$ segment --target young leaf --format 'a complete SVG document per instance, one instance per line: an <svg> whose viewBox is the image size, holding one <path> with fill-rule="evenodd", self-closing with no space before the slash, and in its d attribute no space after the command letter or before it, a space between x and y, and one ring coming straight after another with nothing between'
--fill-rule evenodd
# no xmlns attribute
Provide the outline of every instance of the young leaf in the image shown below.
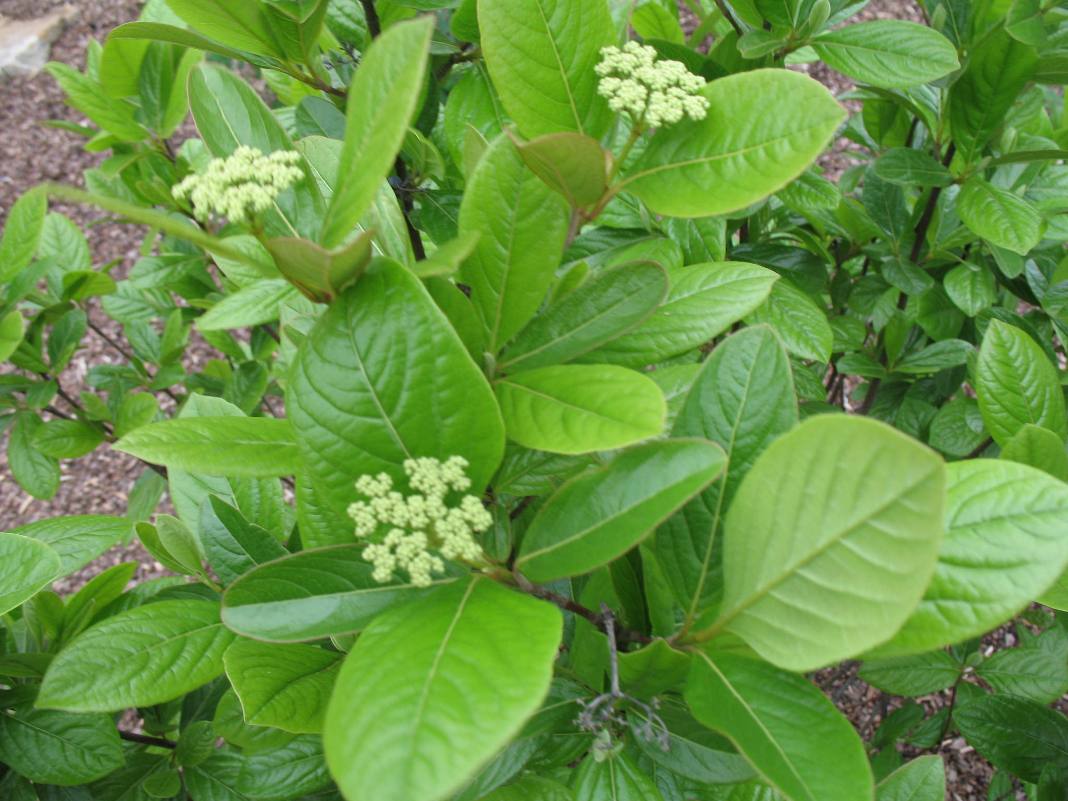
<svg viewBox="0 0 1068 801"><path fill-rule="evenodd" d="M0 533L0 616L26 601L61 575L61 563L58 554L46 544L37 540L16 533Z"/></svg>
<svg viewBox="0 0 1068 801"><path fill-rule="evenodd" d="M655 213L677 217L699 217L728 213L748 206L786 186L806 169L825 147L846 114L826 89L808 77L790 70L752 70L716 80L701 92L711 102L705 120L684 121L657 133L649 143L634 169L628 173L622 185L641 199ZM777 109L775 114L765 113L768 108Z"/></svg>
<svg viewBox="0 0 1068 801"><path fill-rule="evenodd" d="M1068 511L1068 486L1035 469L1005 461L980 459L949 464L945 533L936 570L920 604L894 638L874 651L879 656L922 652L982 635L1014 615L1050 587L1068 565L1068 544L1063 535L1063 522Z"/></svg>
<svg viewBox="0 0 1068 801"><path fill-rule="evenodd" d="M421 91L428 57L428 49L434 26L432 17L426 16L393 25L374 41L363 54L349 89L345 138L338 171L339 180L322 226L321 242L329 249L341 245L370 206L381 184L391 170L406 134Z"/></svg>
<svg viewBox="0 0 1068 801"><path fill-rule="evenodd" d="M199 538L208 561L212 569L223 585L228 585L256 566L289 555L285 549L274 536L259 526L251 523L238 510L217 496L213 495L206 498L201 507Z"/></svg>
<svg viewBox="0 0 1068 801"><path fill-rule="evenodd" d="M1031 204L1013 193L992 184L977 176L973 176L963 186L957 198L957 211L965 225L975 234L993 244L1021 255L1026 255L1037 246L1042 237L1044 225L1041 215Z"/></svg>
<svg viewBox="0 0 1068 801"><path fill-rule="evenodd" d="M129 433L114 445L115 449L156 464L161 464L196 473L225 476L270 477L295 474L301 467L301 458L289 420L263 417L257 418L220 416L172 419L143 426Z"/></svg>
<svg viewBox="0 0 1068 801"><path fill-rule="evenodd" d="M984 336L976 367L975 387L983 419L992 437L1000 444L1005 444L1028 423L1052 430L1063 442L1068 435L1068 415L1057 371L1038 344L1025 331L995 319L990 322Z"/></svg>
<svg viewBox="0 0 1068 801"><path fill-rule="evenodd" d="M183 20L195 29L223 44L253 53L284 58L285 54L279 51L260 3L255 0L168 0L169 7Z"/></svg>
<svg viewBox="0 0 1068 801"><path fill-rule="evenodd" d="M873 796L873 780L863 745L850 724L821 692L801 676L781 671L766 663L734 655L696 653L685 694L686 700L698 721L728 736L764 778L792 801L855 801ZM834 770L826 769L833 762Z"/></svg>
<svg viewBox="0 0 1068 801"><path fill-rule="evenodd" d="M623 447L660 434L664 427L666 404L663 395L655 383L641 373L613 365L560 365L519 372L497 380L496 392L509 439L530 448L556 453L577 454Z"/></svg>
<svg viewBox="0 0 1068 801"><path fill-rule="evenodd" d="M952 183L953 177L949 170L927 152L907 147L896 147L888 150L875 160L872 166L876 175L885 181L906 186L947 186Z"/></svg>
<svg viewBox="0 0 1068 801"><path fill-rule="evenodd" d="M763 452L743 481L726 516L724 539L724 596L719 619L705 635L726 629L742 637L757 653L782 668L808 671L856 654L889 638L915 609L935 568L943 530L945 467L939 456L905 435L871 419L839 416L816 416L774 442Z"/></svg>
<svg viewBox="0 0 1068 801"><path fill-rule="evenodd" d="M373 566L361 556L365 545L351 544L309 550L254 568L228 587L223 598L222 620L231 630L248 637L271 642L301 642L358 632L385 610L426 593L410 584L380 584L372 579ZM437 580L436 584L450 583L456 579L450 577Z"/></svg>
<svg viewBox="0 0 1068 801"><path fill-rule="evenodd" d="M542 582L587 572L622 555L639 543L661 522L719 475L725 462L722 449L710 442L693 439L650 443L625 451L603 468L584 473L564 484L539 510L525 533L516 567L533 581Z"/></svg>
<svg viewBox="0 0 1068 801"><path fill-rule="evenodd" d="M37 250L47 211L47 194L40 190L32 190L19 197L9 210L0 245L0 283L6 283L15 277L31 263Z"/></svg>
<svg viewBox="0 0 1068 801"><path fill-rule="evenodd" d="M88 629L61 651L49 666L37 699L38 708L91 712L111 712L135 706L150 706L177 698L212 680L223 672L222 656L234 637L219 622L219 604L200 600L173 600L154 603L117 614Z"/></svg>
<svg viewBox="0 0 1068 801"><path fill-rule="evenodd" d="M327 713L324 735L328 764L343 793L356 798L371 786L379 801L436 801L449 797L490 760L537 710L547 692L562 630L561 616L554 607L506 589L485 578L474 578L441 589L416 603L404 605L381 616L361 635L342 667Z"/></svg>
<svg viewBox="0 0 1068 801"><path fill-rule="evenodd" d="M516 143L519 154L528 167L551 188L561 194L572 208L581 208L592 205L600 200L607 188L607 153L597 140L583 134L572 132L562 132L541 136L529 141Z"/></svg>
<svg viewBox="0 0 1068 801"><path fill-rule="evenodd" d="M876 20L842 27L822 33L813 40L812 45L822 60L831 67L860 82L883 88L903 88L936 80L958 69L960 65L953 44L936 30L921 24L900 20Z"/></svg>
<svg viewBox="0 0 1068 801"><path fill-rule="evenodd" d="M297 734L321 734L327 704L341 664L342 654L314 646L266 644L239 638L224 653L224 663L227 675L241 702L245 721L253 725L274 727Z"/></svg>
<svg viewBox="0 0 1068 801"><path fill-rule="evenodd" d="M601 59L600 48L614 43L614 31L606 0L525 0L518 4L505 0L481 0L478 4L478 24L487 66L503 106L524 136L530 138L561 131L572 131L598 138L605 133L611 118L606 102L597 92L597 77L593 69Z"/></svg>

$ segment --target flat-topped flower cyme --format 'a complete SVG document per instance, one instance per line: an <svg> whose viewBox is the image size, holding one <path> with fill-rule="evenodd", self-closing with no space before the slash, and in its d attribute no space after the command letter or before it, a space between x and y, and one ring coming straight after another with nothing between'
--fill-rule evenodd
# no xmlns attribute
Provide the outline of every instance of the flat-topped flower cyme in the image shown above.
<svg viewBox="0 0 1068 801"><path fill-rule="evenodd" d="M687 116L694 120L704 119L709 105L708 99L698 93L705 85L704 79L688 71L681 62L672 60L658 60L656 51L653 47L629 41L621 48L612 46L601 48L602 59L595 69L599 78L598 90L614 111L628 114L636 125L649 128L656 128L675 123Z"/></svg>
<svg viewBox="0 0 1068 801"><path fill-rule="evenodd" d="M270 208L281 193L305 176L300 164L302 157L297 151L276 151L267 156L254 147L240 146L229 157L212 159L203 174L191 174L173 188L172 193L177 200L191 202L196 218L204 222L213 215L226 218L235 223L244 223Z"/></svg>

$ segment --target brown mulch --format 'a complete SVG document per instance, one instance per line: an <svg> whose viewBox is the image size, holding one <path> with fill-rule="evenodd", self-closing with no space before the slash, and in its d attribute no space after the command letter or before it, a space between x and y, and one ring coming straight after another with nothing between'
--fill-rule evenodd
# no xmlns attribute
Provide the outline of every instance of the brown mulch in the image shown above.
<svg viewBox="0 0 1068 801"><path fill-rule="evenodd" d="M31 78L19 77L0 79L0 148L0 226L18 194L44 180L80 184L82 171L99 162L102 156L83 152L81 139L69 133L40 124L47 119L61 119L79 122L78 115L63 103L63 95L50 77L44 74ZM105 448L85 458L63 464L63 479L57 496L47 503L28 498L9 476L5 457L0 456L0 530L54 515L125 513L127 492L143 468L134 460ZM140 3L135 0L0 0L0 15L15 18L38 17L70 1L78 7L77 16L53 46L53 59L82 67L89 39L103 40L110 29L137 16ZM816 681L866 738L897 704L857 678L854 667L821 671ZM120 274L130 267L138 254L140 229L100 221L103 215L90 208L56 205L87 231L96 264L121 259ZM950 736L939 750L946 762L950 801L985 801L985 789L991 774L990 767L959 739ZM136 542L113 550L70 581L56 586L59 591L69 591L102 569L126 560L139 563L137 581L162 573L161 567ZM61 380L67 391L78 392L89 366L122 361L121 355L92 331ZM909 0L875 0L857 19L891 18L922 20L918 7ZM854 145L843 139L821 161L822 168L833 178L855 162ZM822 65L801 68L839 95L851 89L850 81ZM90 309L90 318L113 338L119 328L95 307ZM923 699L927 708L934 709L948 702L944 693Z"/></svg>

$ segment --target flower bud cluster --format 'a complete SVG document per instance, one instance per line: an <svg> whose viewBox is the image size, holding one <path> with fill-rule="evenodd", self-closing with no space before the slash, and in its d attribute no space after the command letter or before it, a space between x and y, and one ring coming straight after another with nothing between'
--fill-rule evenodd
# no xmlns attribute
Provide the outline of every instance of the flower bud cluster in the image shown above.
<svg viewBox="0 0 1068 801"><path fill-rule="evenodd" d="M492 517L477 496L463 494L457 506L446 505L448 494L465 492L472 485L465 473L469 463L458 455L443 462L430 456L406 460L403 465L411 492L405 495L395 489L389 474L363 475L356 481L356 490L368 500L354 502L347 508L359 539L369 540L385 527L386 532L381 541L368 544L362 552L363 557L374 565L373 579L381 583L390 582L396 570L405 570L414 586L428 586L434 575L444 573L444 559L475 563L482 562L482 550L474 536L492 526Z"/></svg>
<svg viewBox="0 0 1068 801"><path fill-rule="evenodd" d="M305 176L300 164L302 157L297 151L278 151L265 155L255 147L239 146L230 157L213 159L203 174L191 174L173 188L173 195L177 200L190 202L198 219L206 221L213 215L224 217L235 223L244 223L270 208L281 193Z"/></svg>
<svg viewBox="0 0 1068 801"><path fill-rule="evenodd" d="M709 105L708 99L699 93L706 83L702 78L689 72L681 62L672 60L657 60L655 48L632 41L621 47L604 47L601 51L602 59L595 69L600 78L598 90L614 111L628 114L636 124L646 127L656 128L675 123L687 116L694 120L704 119Z"/></svg>

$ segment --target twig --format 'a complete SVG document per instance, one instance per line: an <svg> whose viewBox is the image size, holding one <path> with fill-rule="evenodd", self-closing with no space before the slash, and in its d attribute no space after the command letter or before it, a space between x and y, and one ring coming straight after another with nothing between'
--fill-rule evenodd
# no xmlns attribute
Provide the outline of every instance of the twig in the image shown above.
<svg viewBox="0 0 1068 801"><path fill-rule="evenodd" d="M615 625L614 616L606 620L604 613L598 613L567 597L546 588L534 585L520 573L513 572L513 576L519 589L528 594L554 604L563 610L581 616L601 631L607 634L610 627L613 631L613 638L617 638L621 643L636 642L646 644L652 642L652 638L640 632L621 628Z"/></svg>
<svg viewBox="0 0 1068 801"><path fill-rule="evenodd" d="M991 437L987 437L974 449L965 456L964 459L971 459L978 458L989 446L993 444L993 440Z"/></svg>
<svg viewBox="0 0 1068 801"><path fill-rule="evenodd" d="M375 8L373 0L360 0L364 11L369 33L372 39L377 38L381 33L381 24Z"/></svg>
<svg viewBox="0 0 1068 801"><path fill-rule="evenodd" d="M163 738L159 738L119 729L118 733L121 739L131 742L147 745L171 749L177 748L177 743L171 740Z"/></svg>

